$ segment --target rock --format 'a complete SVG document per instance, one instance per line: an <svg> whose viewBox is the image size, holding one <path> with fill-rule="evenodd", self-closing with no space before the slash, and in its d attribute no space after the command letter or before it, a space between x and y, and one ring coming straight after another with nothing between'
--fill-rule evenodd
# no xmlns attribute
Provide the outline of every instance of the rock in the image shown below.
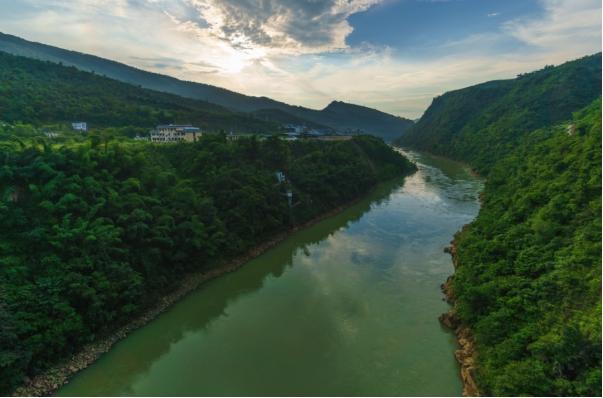
<svg viewBox="0 0 603 398"><path fill-rule="evenodd" d="M446 299L446 300L449 304L453 304L454 298L454 296L452 286L453 276L449 276L446 281L446 282L441 285L441 289L445 295Z"/></svg>
<svg viewBox="0 0 603 398"><path fill-rule="evenodd" d="M455 356L461 367L461 376L463 383L463 396L479 396L479 390L477 386L475 375L476 368L474 366L475 361L474 354L474 344L472 335L469 329L461 325L456 329L457 340L459 344L460 348L455 351Z"/></svg>
<svg viewBox="0 0 603 398"><path fill-rule="evenodd" d="M439 318L438 318L441 324L450 329L454 330L458 327L458 323L459 323L457 318L453 311L452 310L447 313L442 314Z"/></svg>
<svg viewBox="0 0 603 398"><path fill-rule="evenodd" d="M474 397L480 395L475 380L475 368L471 366L463 367L461 371L464 386L463 391L463 396Z"/></svg>

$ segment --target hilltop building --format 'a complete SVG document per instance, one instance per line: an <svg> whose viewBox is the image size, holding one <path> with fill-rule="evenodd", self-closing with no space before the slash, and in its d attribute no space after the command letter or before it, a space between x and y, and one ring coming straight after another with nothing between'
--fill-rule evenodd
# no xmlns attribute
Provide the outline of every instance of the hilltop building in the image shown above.
<svg viewBox="0 0 603 398"><path fill-rule="evenodd" d="M85 122L72 122L71 125L73 130L83 132L87 132L87 123Z"/></svg>
<svg viewBox="0 0 603 398"><path fill-rule="evenodd" d="M191 125L179 125L170 124L166 125L158 125L155 129L150 132L150 141L156 143L185 142L195 142L201 135L200 129Z"/></svg>

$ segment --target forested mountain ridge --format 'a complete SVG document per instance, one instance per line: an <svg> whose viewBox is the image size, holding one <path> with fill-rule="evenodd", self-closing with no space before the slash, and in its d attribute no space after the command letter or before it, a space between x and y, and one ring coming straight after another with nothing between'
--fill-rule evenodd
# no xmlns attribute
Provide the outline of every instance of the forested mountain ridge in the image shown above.
<svg viewBox="0 0 603 398"><path fill-rule="evenodd" d="M375 137L359 136L348 141L330 142L304 140L287 142L274 137L262 141L254 137L229 141L221 134L203 136L199 142L188 144L156 145L128 140L101 143L92 136L89 140L50 145L37 140L11 139L12 133L0 134L0 230L0 319L0 394L7 395L27 378L72 355L78 348L123 324L175 287L188 272L208 270L281 232L359 197L379 182L414 171L414 165ZM283 170L288 180L279 184L275 174ZM289 205L286 192L294 193Z"/></svg>
<svg viewBox="0 0 603 398"><path fill-rule="evenodd" d="M173 123L192 123L206 130L215 131L222 130L240 132L278 132L280 127L276 124L258 119L248 114L233 112L215 104L142 88L88 72L81 71L75 68L0 52L0 120L7 122L24 122L38 125L62 122L66 123L82 120L94 127L123 127L128 126L149 128L158 124Z"/></svg>
<svg viewBox="0 0 603 398"><path fill-rule="evenodd" d="M452 283L456 314L473 332L477 350L477 381L483 395L504 396L601 396L601 390L601 155L601 100L598 99L568 122L534 131L522 138L516 149L496 162L489 174L482 197L483 203L477 219L456 235L456 272Z"/></svg>
<svg viewBox="0 0 603 398"><path fill-rule="evenodd" d="M400 135L400 131L404 132L413 125L412 121L398 117L370 108L338 101L333 101L325 108L319 112L306 109L302 110L302 115L308 119L315 120L323 124L331 126L339 126L340 129L347 130L353 130L357 129L368 132L372 132L387 141L392 141Z"/></svg>
<svg viewBox="0 0 603 398"><path fill-rule="evenodd" d="M451 284L455 305L451 315L472 332L475 344L475 379L482 395L505 396L535 395L540 396L601 396L601 60L601 53L547 68L510 80L494 81L451 92L436 98L417 124L397 141L401 145L419 149L465 161L487 178L478 217L455 236L455 274Z"/></svg>
<svg viewBox="0 0 603 398"><path fill-rule="evenodd" d="M179 80L173 77L145 71L117 62L94 56L25 40L11 35L0 33L0 51L17 55L74 66L79 69L92 72L125 82L151 89L214 103L235 111L248 113L264 110L276 110L281 112L273 122L282 122L282 112L291 115L291 122L306 119L308 124L325 125L336 130L358 130L390 140L401 134L414 123L407 119L395 116L369 108L335 101L322 110L317 110L291 105L265 97L253 97L206 84ZM265 113L264 117L269 117L271 113Z"/></svg>
<svg viewBox="0 0 603 398"><path fill-rule="evenodd" d="M397 140L397 144L424 150L470 163L478 172L487 173L498 160L511 152L518 144L523 136L531 131L569 119L573 112L589 104L601 94L601 52L554 67L550 66L538 71L521 75L515 79L489 82L446 93L435 99L420 120Z"/></svg>

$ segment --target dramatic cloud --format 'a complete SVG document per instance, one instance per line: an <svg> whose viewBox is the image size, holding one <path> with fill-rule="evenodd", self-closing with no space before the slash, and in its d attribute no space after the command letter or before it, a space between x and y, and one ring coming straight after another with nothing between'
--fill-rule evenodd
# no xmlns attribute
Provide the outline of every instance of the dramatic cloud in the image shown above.
<svg viewBox="0 0 603 398"><path fill-rule="evenodd" d="M347 48L345 39L353 30L347 20L350 15L366 10L381 0L190 0L190 4L197 10L203 22L199 23L189 20L179 22L202 34L207 33L216 38L226 41L234 47L246 50L262 49L268 52L275 52L291 54L328 52Z"/></svg>
<svg viewBox="0 0 603 398"><path fill-rule="evenodd" d="M421 48L421 56L402 45L390 46L377 42L350 45L348 40L353 30L350 20L363 17L365 11L416 0L41 0L5 0L0 15L0 31L17 35L28 39L101 56L145 69L189 80L212 84L251 95L269 96L289 103L319 108L336 99L357 103L411 118L419 117L433 97L443 92L492 79L511 78L520 73L601 51L601 4L599 0L538 0L538 12L511 16L501 3L494 9L480 11L478 17L492 22L493 29L470 31L452 41L443 28L434 41L437 29L413 31L389 27L384 35L413 34L412 45ZM430 7L449 6L453 1L421 0ZM447 26L447 17L441 16L437 23Z"/></svg>

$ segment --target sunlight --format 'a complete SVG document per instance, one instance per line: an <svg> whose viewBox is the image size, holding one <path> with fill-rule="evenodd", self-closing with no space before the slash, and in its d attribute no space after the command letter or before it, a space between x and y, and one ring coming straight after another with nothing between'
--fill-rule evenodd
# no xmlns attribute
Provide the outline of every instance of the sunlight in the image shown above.
<svg viewBox="0 0 603 398"><path fill-rule="evenodd" d="M227 55L222 59L216 61L217 65L222 72L230 74L234 74L238 73L255 61L264 58L266 54L266 51L260 48L253 48L239 49L231 47L228 47Z"/></svg>

